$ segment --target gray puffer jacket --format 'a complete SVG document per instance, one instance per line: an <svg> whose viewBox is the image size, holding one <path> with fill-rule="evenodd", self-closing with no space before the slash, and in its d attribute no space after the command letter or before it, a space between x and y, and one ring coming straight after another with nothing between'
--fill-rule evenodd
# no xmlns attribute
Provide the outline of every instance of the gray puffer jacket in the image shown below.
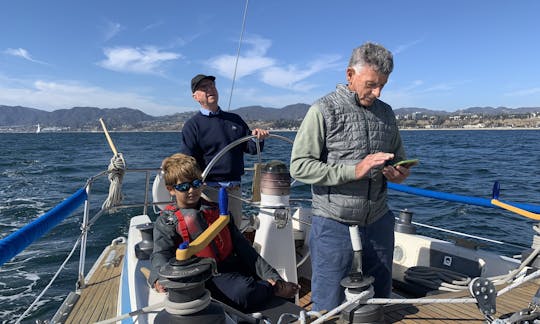
<svg viewBox="0 0 540 324"><path fill-rule="evenodd" d="M351 91L344 85L338 85L335 91L318 100L313 106L319 110L324 118L326 130L325 145L320 160L330 165L337 164L355 165L367 155L379 152L395 153L394 160L398 161L404 159L405 155L394 113L389 105L377 99L372 106L366 108L358 104L355 93ZM381 167L371 169L367 176L361 179L333 186L313 185L313 211L315 215L332 218L344 223L364 225L373 223L381 217L388 211L387 200L387 184Z"/></svg>

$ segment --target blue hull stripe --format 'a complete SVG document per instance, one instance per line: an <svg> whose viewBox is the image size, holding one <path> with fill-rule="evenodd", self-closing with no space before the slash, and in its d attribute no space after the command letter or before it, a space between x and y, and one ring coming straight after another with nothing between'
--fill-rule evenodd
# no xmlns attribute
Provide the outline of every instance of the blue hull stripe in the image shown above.
<svg viewBox="0 0 540 324"><path fill-rule="evenodd" d="M121 291L122 297L121 304L122 314L126 314L131 312L130 291L129 287L128 268L128 259L124 258L123 272L121 286L122 284ZM133 323L132 317L122 320L122 324L129 324ZM126 255L129 253L126 251Z"/></svg>

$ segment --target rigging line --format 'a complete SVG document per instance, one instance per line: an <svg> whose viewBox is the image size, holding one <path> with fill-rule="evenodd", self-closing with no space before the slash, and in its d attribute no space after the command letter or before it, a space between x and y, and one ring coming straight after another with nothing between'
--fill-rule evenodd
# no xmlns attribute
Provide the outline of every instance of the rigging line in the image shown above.
<svg viewBox="0 0 540 324"><path fill-rule="evenodd" d="M64 261L60 266L56 273L53 276L50 281L40 294L38 295L34 301L16 321L15 323L17 324L21 322L30 312L48 290L54 282L61 272L63 270L64 270L67 263L71 258L75 251L81 241L81 236L83 235L79 236L72 249Z"/></svg>
<svg viewBox="0 0 540 324"><path fill-rule="evenodd" d="M448 233L476 239L493 243L504 245L508 245L521 248L527 248L528 246L508 242L500 241L469 234L459 232L442 228L416 222L410 222L415 225L432 229Z"/></svg>
<svg viewBox="0 0 540 324"><path fill-rule="evenodd" d="M230 109L232 98L235 82L237 71L237 69L240 53L244 33L245 29L245 25L249 0L246 0L243 16L242 24L239 42L237 50L237 54L235 62L235 64L232 81L231 88L227 110L229 111Z"/></svg>

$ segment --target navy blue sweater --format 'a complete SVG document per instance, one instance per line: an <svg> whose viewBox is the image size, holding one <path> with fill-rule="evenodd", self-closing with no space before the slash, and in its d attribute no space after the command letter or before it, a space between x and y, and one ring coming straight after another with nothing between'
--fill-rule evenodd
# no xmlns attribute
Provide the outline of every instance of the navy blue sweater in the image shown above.
<svg viewBox="0 0 540 324"><path fill-rule="evenodd" d="M199 112L186 122L182 130L182 145L181 152L188 155L195 157L201 170L204 170L213 157L226 146L232 142L241 138L252 134L248 126L239 115L220 110L218 114L207 116ZM241 177L244 173L244 162L243 153L257 154L256 141L249 140L232 148L228 153L221 157L208 174L206 181L240 181ZM264 143L260 142L261 151Z"/></svg>

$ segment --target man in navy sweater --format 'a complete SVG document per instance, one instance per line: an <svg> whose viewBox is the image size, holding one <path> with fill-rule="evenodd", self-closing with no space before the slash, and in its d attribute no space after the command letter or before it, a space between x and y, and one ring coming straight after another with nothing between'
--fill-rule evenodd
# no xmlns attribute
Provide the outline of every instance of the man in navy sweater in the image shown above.
<svg viewBox="0 0 540 324"><path fill-rule="evenodd" d="M204 170L213 157L227 145L240 138L250 135L255 135L259 141L261 151L264 145L263 139L269 136L268 130L256 128L251 131L246 123L239 115L221 110L218 104L218 92L215 85L215 76L198 74L191 81L192 96L200 105L200 112L196 114L185 123L182 132L182 144L181 153L195 157L200 168ZM218 187L226 187L229 193L229 209L237 227L241 229L242 211L242 201L233 197L241 197L241 177L244 173L244 164L243 153L257 154L256 140L243 142L227 152L213 167L205 179L208 188L203 191L213 202L218 200Z"/></svg>

